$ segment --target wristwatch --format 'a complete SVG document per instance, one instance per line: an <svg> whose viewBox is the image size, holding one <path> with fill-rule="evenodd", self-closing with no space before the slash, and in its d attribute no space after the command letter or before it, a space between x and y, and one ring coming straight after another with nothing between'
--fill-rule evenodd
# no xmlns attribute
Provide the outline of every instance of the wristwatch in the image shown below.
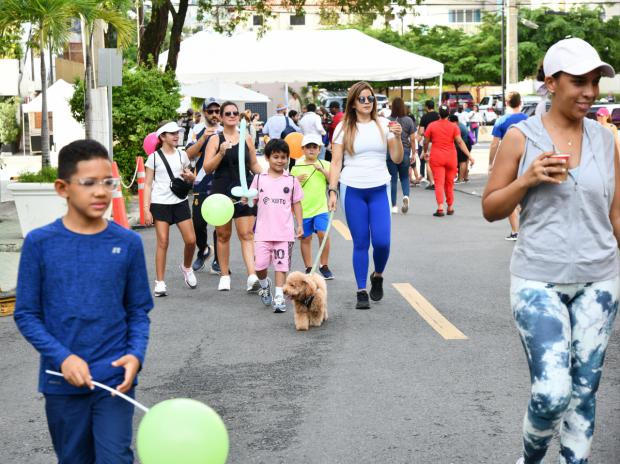
<svg viewBox="0 0 620 464"><path fill-rule="evenodd" d="M328 193L334 192L336 195L338 199L339 196L339 191L336 189L332 188L328 188Z"/></svg>

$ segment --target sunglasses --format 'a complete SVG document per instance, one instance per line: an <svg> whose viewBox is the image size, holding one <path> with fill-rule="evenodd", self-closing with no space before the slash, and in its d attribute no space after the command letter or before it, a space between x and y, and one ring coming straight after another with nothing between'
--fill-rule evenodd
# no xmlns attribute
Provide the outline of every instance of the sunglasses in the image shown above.
<svg viewBox="0 0 620 464"><path fill-rule="evenodd" d="M219 114L220 110L218 109L208 109L204 111L205 113L210 115Z"/></svg>
<svg viewBox="0 0 620 464"><path fill-rule="evenodd" d="M223 113L224 116L229 117L236 117L240 115L239 111L227 111Z"/></svg>
<svg viewBox="0 0 620 464"><path fill-rule="evenodd" d="M361 96L358 97L357 100L359 103L364 104L368 102L369 103L374 103L376 98L372 95L371 95L367 97Z"/></svg>

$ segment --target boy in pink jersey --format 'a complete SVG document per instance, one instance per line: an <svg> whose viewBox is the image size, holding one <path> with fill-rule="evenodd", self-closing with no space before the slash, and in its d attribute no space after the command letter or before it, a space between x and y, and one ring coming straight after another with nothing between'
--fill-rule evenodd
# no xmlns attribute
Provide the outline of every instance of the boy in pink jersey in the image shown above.
<svg viewBox="0 0 620 464"><path fill-rule="evenodd" d="M303 225L301 201L303 197L303 191L297 179L286 171L289 164L289 147L282 139L274 139L269 141L265 148L265 156L270 164L267 172L255 176L250 188L257 189L258 193L256 200L258 207L254 238L255 244L255 265L261 288L258 292L264 305L269 306L273 303L274 313L282 313L287 311L282 288L285 282L286 275L290 268L291 255L295 239L303 237ZM275 294L272 295L272 283L268 276L268 268L272 263L275 271Z"/></svg>

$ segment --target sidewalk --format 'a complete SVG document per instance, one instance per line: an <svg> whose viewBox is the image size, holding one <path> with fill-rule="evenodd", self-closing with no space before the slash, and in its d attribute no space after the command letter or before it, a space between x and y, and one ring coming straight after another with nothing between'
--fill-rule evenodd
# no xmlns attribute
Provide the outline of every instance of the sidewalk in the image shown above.
<svg viewBox="0 0 620 464"><path fill-rule="evenodd" d="M17 279L17 271L19 262L20 252L23 242L14 202L0 202L0 263L3 263L0 267L0 295L8 293L13 294L16 287Z"/></svg>

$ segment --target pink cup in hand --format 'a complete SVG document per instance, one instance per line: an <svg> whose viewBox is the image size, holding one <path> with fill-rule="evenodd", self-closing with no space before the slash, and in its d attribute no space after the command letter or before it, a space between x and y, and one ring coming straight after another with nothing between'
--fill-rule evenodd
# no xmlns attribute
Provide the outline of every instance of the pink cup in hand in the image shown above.
<svg viewBox="0 0 620 464"><path fill-rule="evenodd" d="M563 166L565 170L564 172L557 174L553 174L550 176L563 182L567 180L568 176L568 165L571 154L554 154L549 157L555 160L564 160L565 162ZM561 167L557 165L556 167Z"/></svg>

